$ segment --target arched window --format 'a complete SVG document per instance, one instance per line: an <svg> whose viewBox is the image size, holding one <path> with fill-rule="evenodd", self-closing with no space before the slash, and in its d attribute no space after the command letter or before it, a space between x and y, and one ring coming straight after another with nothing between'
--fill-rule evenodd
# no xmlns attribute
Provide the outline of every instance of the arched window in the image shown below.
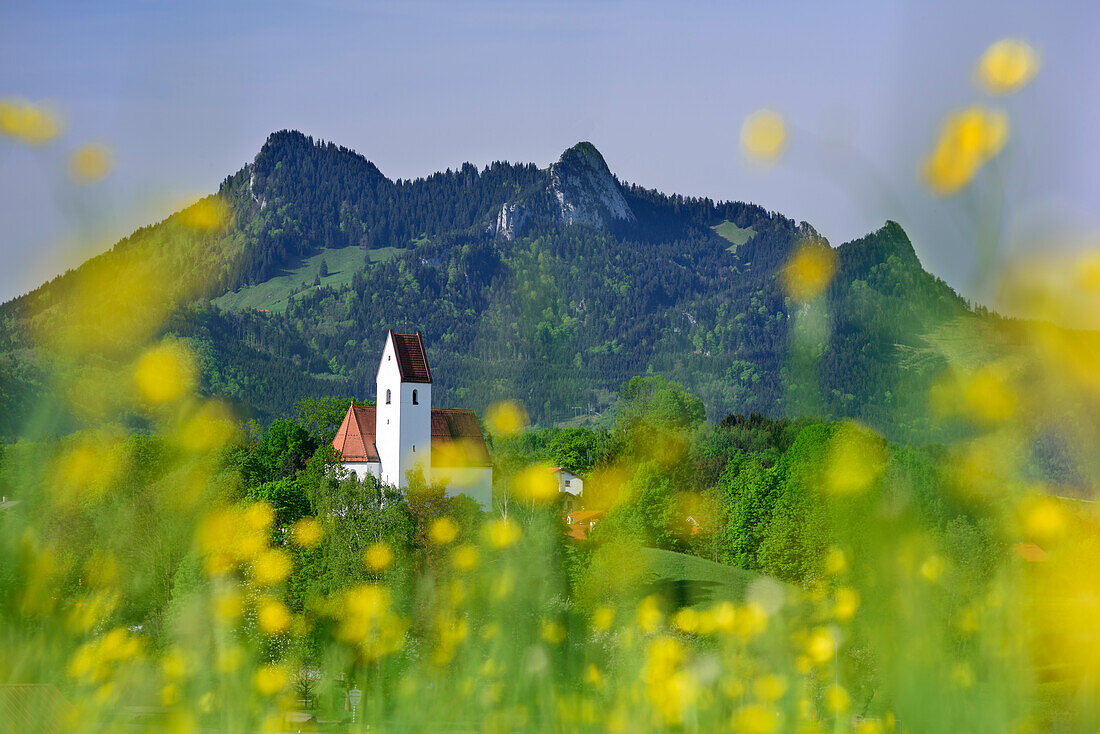
<svg viewBox="0 0 1100 734"><path fill-rule="evenodd" d="M412 392L412 404L417 405L418 403L418 392L415 388Z"/></svg>
<svg viewBox="0 0 1100 734"><path fill-rule="evenodd" d="M387 388L386 393L386 401L385 399L386 404L391 404L391 390Z"/></svg>

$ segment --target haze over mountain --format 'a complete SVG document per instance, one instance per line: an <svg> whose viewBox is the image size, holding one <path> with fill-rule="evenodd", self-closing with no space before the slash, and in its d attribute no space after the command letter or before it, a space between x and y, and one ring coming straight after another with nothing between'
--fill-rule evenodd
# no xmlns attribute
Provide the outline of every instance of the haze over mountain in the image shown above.
<svg viewBox="0 0 1100 734"><path fill-rule="evenodd" d="M942 362L924 336L972 313L962 298L923 268L905 232L894 222L837 249L837 274L822 300L812 307L791 302L780 286L780 270L801 243L823 240L813 227L752 204L669 195L617 180L594 145L580 142L547 168L501 161L479 169L470 164L414 180L392 180L359 153L288 130L272 134L253 161L225 179L217 195L195 206L231 212L220 228L190 227L196 213L189 210L136 232L101 257L0 308L7 373L0 395L7 409L0 434L14 434L46 378L32 339L65 319L60 304L91 271L126 284L135 274L125 267L135 256L153 258L163 270L189 277L161 278L155 287L169 317L160 332L186 340L200 358L204 392L228 397L261 419L284 413L303 395L333 394L372 398L377 357L386 329L423 330L437 381L435 402L478 409L505 398L519 399L540 424L605 412L621 385L633 375L655 372L681 382L702 398L713 421L732 411L855 417L898 437L932 437L922 390ZM795 382L821 389L789 389Z"/></svg>

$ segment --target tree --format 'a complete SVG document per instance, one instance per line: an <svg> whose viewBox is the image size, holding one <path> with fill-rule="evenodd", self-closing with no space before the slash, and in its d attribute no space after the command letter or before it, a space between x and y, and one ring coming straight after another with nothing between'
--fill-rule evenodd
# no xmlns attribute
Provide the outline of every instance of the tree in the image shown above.
<svg viewBox="0 0 1100 734"><path fill-rule="evenodd" d="M329 270L326 259L322 258L319 268L319 278L326 278L329 274Z"/></svg>
<svg viewBox="0 0 1100 734"><path fill-rule="evenodd" d="M547 450L551 460L558 465L574 472L585 473L595 464L600 457L600 442L596 434L585 428L566 428L553 431L547 446Z"/></svg>

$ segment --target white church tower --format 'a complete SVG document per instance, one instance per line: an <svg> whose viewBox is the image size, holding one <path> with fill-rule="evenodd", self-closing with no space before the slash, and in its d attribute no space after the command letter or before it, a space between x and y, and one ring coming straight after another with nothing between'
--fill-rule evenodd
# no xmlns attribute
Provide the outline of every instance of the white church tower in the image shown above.
<svg viewBox="0 0 1100 734"><path fill-rule="evenodd" d="M400 487L407 486L406 473L418 464L427 478L431 473L432 411L431 404L432 378L421 333L409 334L397 334L389 330L376 379L376 446L381 465L381 479L388 484Z"/></svg>

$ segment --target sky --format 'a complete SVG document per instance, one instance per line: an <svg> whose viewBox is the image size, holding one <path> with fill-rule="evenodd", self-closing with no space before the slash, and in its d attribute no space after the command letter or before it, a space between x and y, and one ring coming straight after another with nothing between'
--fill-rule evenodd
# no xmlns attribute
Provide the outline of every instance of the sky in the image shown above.
<svg viewBox="0 0 1100 734"><path fill-rule="evenodd" d="M64 134L52 144L34 149L0 138L0 301L19 295L206 192L254 158L270 131L291 128L353 148L392 178L411 178L462 164L509 160L548 165L576 141L592 141L619 178L670 193L753 202L812 225L836 246L896 219L907 230L924 265L972 299L993 297L973 264L978 227L999 224L1001 254L1016 257L1100 244L1100 144L1100 43L1100 3L928 2L649 2L504 0L286 3L276 2L0 2L0 95L50 104L65 120ZM946 114L980 102L1004 110L1011 119L1010 145L964 193L946 200L927 192L917 173ZM1011 97L990 99L974 85L973 66L988 44L1004 37L1024 38L1042 53L1043 66L1032 84ZM744 116L763 106L780 112L788 122L789 144L782 160L765 170L746 161L738 147ZM109 146L115 165L109 176L92 186L76 186L66 178L67 155L89 141ZM1006 213L996 211L1002 181Z"/></svg>

